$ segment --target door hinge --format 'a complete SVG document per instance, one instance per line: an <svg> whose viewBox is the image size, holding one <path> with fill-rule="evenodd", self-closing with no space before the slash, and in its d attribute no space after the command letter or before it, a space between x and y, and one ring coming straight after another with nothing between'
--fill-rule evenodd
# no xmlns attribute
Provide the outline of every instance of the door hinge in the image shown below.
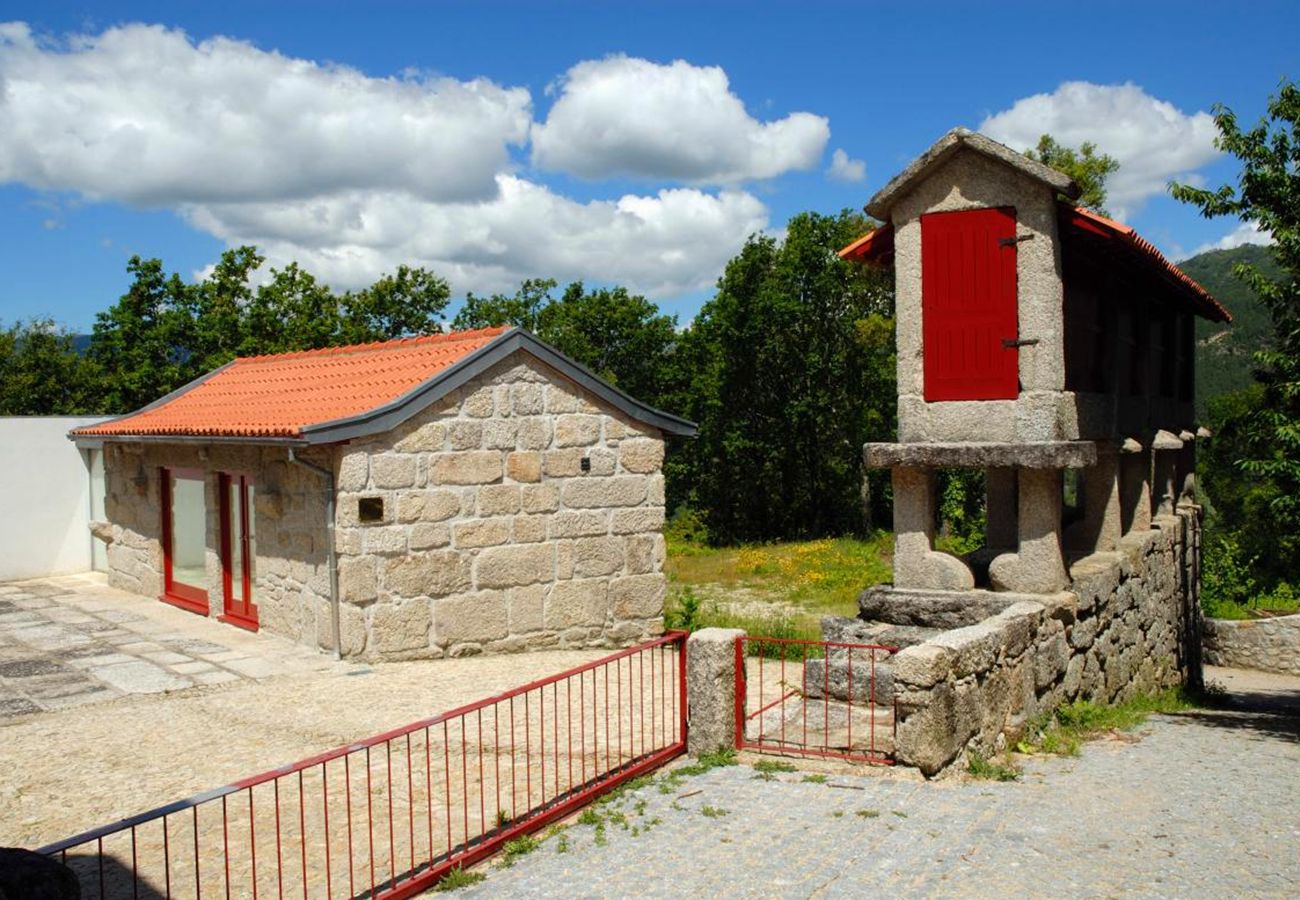
<svg viewBox="0 0 1300 900"><path fill-rule="evenodd" d="M998 242L999 246L1012 246L1021 242L1032 240L1035 234L1031 234L1018 235L1011 237L1001 238Z"/></svg>
<svg viewBox="0 0 1300 900"><path fill-rule="evenodd" d="M1006 349L1037 345L1041 339L1034 338L1012 339L1004 338L1001 342L1003 348Z"/></svg>

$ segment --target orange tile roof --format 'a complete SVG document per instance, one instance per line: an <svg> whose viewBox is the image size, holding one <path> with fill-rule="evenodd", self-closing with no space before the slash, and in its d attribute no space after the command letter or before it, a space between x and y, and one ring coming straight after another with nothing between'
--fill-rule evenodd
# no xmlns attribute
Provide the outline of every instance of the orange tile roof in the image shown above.
<svg viewBox="0 0 1300 900"><path fill-rule="evenodd" d="M151 405L121 418L72 431L73 436L120 435L162 435L252 438L297 438L307 427L371 412L394 402L511 329L507 326L316 350L240 358Z"/></svg>

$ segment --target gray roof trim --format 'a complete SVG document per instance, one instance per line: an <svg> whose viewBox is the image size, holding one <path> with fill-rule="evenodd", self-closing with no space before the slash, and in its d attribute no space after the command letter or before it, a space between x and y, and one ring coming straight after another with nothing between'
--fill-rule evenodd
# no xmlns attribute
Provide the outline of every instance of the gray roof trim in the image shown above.
<svg viewBox="0 0 1300 900"><path fill-rule="evenodd" d="M109 426L154 409L183 395L232 366L239 360L235 359L193 380L150 403L134 411L114 417L110 417L92 425L78 426L78 428ZM66 436L82 447L81 440L91 438L106 439L117 439L154 437L145 435L115 435L111 434L77 435L74 428Z"/></svg>
<svg viewBox="0 0 1300 900"><path fill-rule="evenodd" d="M523 329L513 328L388 404L358 415L304 427L301 435L308 444L333 443L381 433L396 427L452 391L464 385L516 351L526 352L543 362L635 420L651 425L669 434L681 436L694 436L696 429L694 423L654 408L631 397Z"/></svg>
<svg viewBox="0 0 1300 900"><path fill-rule="evenodd" d="M976 151L1003 163L1045 184L1053 190L1074 199L1080 195L1079 186L1068 176L1042 163L1036 161L986 136L962 127L958 127L949 131L881 188L863 208L868 214L884 223L890 221L889 214L895 202L919 180L963 147Z"/></svg>

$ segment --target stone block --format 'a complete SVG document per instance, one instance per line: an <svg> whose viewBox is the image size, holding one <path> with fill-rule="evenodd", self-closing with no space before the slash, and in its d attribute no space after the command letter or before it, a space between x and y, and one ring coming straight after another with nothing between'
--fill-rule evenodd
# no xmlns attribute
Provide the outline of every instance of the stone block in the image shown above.
<svg viewBox="0 0 1300 900"><path fill-rule="evenodd" d="M892 624L947 629L973 625L1008 608L1021 598L985 591L929 591L902 589L884 585L865 589L857 599L862 620L886 622Z"/></svg>
<svg viewBox="0 0 1300 900"><path fill-rule="evenodd" d="M625 471L638 474L651 474L661 470L664 455L663 441L650 439L633 439L620 442L618 451L619 459Z"/></svg>
<svg viewBox="0 0 1300 900"><path fill-rule="evenodd" d="M544 452L542 465L543 473L550 478L563 478L576 477L582 475L581 464L584 453L581 448L570 448Z"/></svg>
<svg viewBox="0 0 1300 900"><path fill-rule="evenodd" d="M548 517L544 515L518 515L512 521L512 542L520 544L533 543L544 541L547 537L547 527Z"/></svg>
<svg viewBox="0 0 1300 900"><path fill-rule="evenodd" d="M478 491L478 515L483 516L493 516L514 514L521 510L521 493L519 485L513 484L493 484L481 487Z"/></svg>
<svg viewBox="0 0 1300 900"><path fill-rule="evenodd" d="M479 592L441 599L434 603L434 638L439 645L446 647L467 643L477 643L506 638L509 620L509 599L507 593L500 591L479 591Z"/></svg>
<svg viewBox="0 0 1300 900"><path fill-rule="evenodd" d="M546 588L542 584L512 589L509 593L509 631L513 636L539 631L544 627L544 619L546 599Z"/></svg>
<svg viewBox="0 0 1300 900"><path fill-rule="evenodd" d="M590 447L600 440L602 420L600 416L578 414L563 414L556 418L554 430L555 447Z"/></svg>
<svg viewBox="0 0 1300 900"><path fill-rule="evenodd" d="M550 414L563 413L572 413L577 411L579 406L579 399L575 388L571 388L566 384L551 384L545 386L545 411Z"/></svg>
<svg viewBox="0 0 1300 900"><path fill-rule="evenodd" d="M493 388L489 385L484 385L467 392L461 406L461 411L464 415L474 418L488 418L492 416L495 410Z"/></svg>
<svg viewBox="0 0 1300 900"><path fill-rule="evenodd" d="M610 582L610 603L614 619L644 619L662 616L666 584L665 577L657 573L645 575L630 575L615 579Z"/></svg>
<svg viewBox="0 0 1300 900"><path fill-rule="evenodd" d="M447 430L445 424L441 422L429 422L420 426L395 443L394 449L402 453L435 452L443 450L446 443Z"/></svg>
<svg viewBox="0 0 1300 900"><path fill-rule="evenodd" d="M706 628L692 633L687 641L687 703L690 725L687 736L689 753L694 756L734 746L735 734L735 702L736 680L735 641L746 633L738 629Z"/></svg>
<svg viewBox="0 0 1300 900"><path fill-rule="evenodd" d="M386 561L383 565L383 578L381 586L396 595L406 597L442 597L468 590L470 586L470 559L458 552L449 550L440 550L431 552L415 553Z"/></svg>
<svg viewBox="0 0 1300 900"><path fill-rule="evenodd" d="M916 767L926 776L934 775L956 758L964 742L958 743L956 737L957 718L954 687L946 683L941 683L926 691L902 691L901 686L896 698L899 718L896 725L896 743L895 756L898 762ZM894 676L901 681L901 672L896 667ZM904 654L920 648L909 648Z"/></svg>
<svg viewBox="0 0 1300 900"><path fill-rule="evenodd" d="M548 544L523 545L487 548L480 553L474 564L476 584L480 588L496 588L522 586L551 581L555 576L555 548Z"/></svg>
<svg viewBox="0 0 1300 900"><path fill-rule="evenodd" d="M901 650L893 657L894 678L901 684L900 690L928 689L945 680L951 675L956 656L950 648L930 643L924 643Z"/></svg>
<svg viewBox="0 0 1300 900"><path fill-rule="evenodd" d="M449 525L441 523L420 522L410 527L408 534L408 547L413 551L432 549L447 546L451 540L451 530Z"/></svg>
<svg viewBox="0 0 1300 900"><path fill-rule="evenodd" d="M589 468L587 473L593 476L606 476L615 474L617 463L617 456L612 450L596 447L587 451L586 457Z"/></svg>
<svg viewBox="0 0 1300 900"><path fill-rule="evenodd" d="M428 600L418 599L399 603L382 603L375 606L372 613L369 645L373 654L380 656L405 653L429 647L430 612Z"/></svg>
<svg viewBox="0 0 1300 900"><path fill-rule="evenodd" d="M552 443L552 424L549 418L533 416L518 420L517 447L521 450L527 450L538 451L547 449Z"/></svg>
<svg viewBox="0 0 1300 900"><path fill-rule="evenodd" d="M338 560L338 570L339 592L342 603L363 604L376 600L378 593L378 584L377 563L374 558L364 557L345 557Z"/></svg>
<svg viewBox="0 0 1300 900"><path fill-rule="evenodd" d="M518 424L515 420L507 419L495 419L484 422L483 435L483 446L489 449L514 450L517 442Z"/></svg>
<svg viewBox="0 0 1300 900"><path fill-rule="evenodd" d="M624 551L622 539L607 537L580 538L574 541L574 576L580 578L611 575L622 572L624 565Z"/></svg>
<svg viewBox="0 0 1300 900"><path fill-rule="evenodd" d="M380 489L410 488L416 484L417 461L414 456L395 454L381 454L370 457L370 478L374 487Z"/></svg>
<svg viewBox="0 0 1300 900"><path fill-rule="evenodd" d="M645 476L614 476L602 478L578 479L566 481L561 490L561 497L567 507L578 508L632 507L645 502L647 485Z"/></svg>
<svg viewBox="0 0 1300 900"><path fill-rule="evenodd" d="M852 678L847 649L831 650L828 667L828 659L809 659L804 665L804 680L807 696L814 699L826 697L848 703L855 707L865 707L874 702L878 707L892 704L894 696L894 679L888 653L877 652L874 670L871 664L871 652L864 650L852 650Z"/></svg>
<svg viewBox="0 0 1300 900"><path fill-rule="evenodd" d="M500 480L503 475L502 454L498 451L470 451L466 452L441 454L435 457L432 466L431 477L434 484L467 485L492 483Z"/></svg>
<svg viewBox="0 0 1300 900"><path fill-rule="evenodd" d="M376 526L363 529L363 552L367 554L386 555L401 554L407 552L407 538L406 529L399 525L391 526Z"/></svg>
<svg viewBox="0 0 1300 900"><path fill-rule="evenodd" d="M569 511L565 510L552 515L550 525L550 535L553 539L598 536L607 534L609 530L609 514L603 510L587 510Z"/></svg>
<svg viewBox="0 0 1300 900"><path fill-rule="evenodd" d="M470 549L495 546L507 543L511 538L512 524L511 518L503 517L476 519L453 523L452 528L452 537L456 547L460 549Z"/></svg>
<svg viewBox="0 0 1300 900"><path fill-rule="evenodd" d="M560 494L559 487L553 484L524 485L521 490L521 504L524 512L533 513L544 513L553 512L559 509Z"/></svg>
<svg viewBox="0 0 1300 900"><path fill-rule="evenodd" d="M365 452L357 451L341 453L336 487L337 491L361 491L367 487L369 475L369 456Z"/></svg>
<svg viewBox="0 0 1300 900"><path fill-rule="evenodd" d="M542 414L545 410L545 385L529 383L511 385L511 398L513 414L517 416L532 416Z"/></svg>
<svg viewBox="0 0 1300 900"><path fill-rule="evenodd" d="M625 539L625 566L628 574L647 574L661 571L665 560L666 550L664 538L658 534L636 534Z"/></svg>
<svg viewBox="0 0 1300 900"><path fill-rule="evenodd" d="M665 523L665 512L662 506L646 506L613 510L610 521L610 532L616 534L654 533L662 531Z"/></svg>
<svg viewBox="0 0 1300 900"><path fill-rule="evenodd" d="M448 444L453 451L463 451L476 450L483 447L483 438L484 426L482 422L462 419L451 421L448 430Z"/></svg>
<svg viewBox="0 0 1300 900"><path fill-rule="evenodd" d="M545 628L558 630L578 626L603 626L607 617L608 593L608 582L604 579L573 580L558 582L552 586L545 604Z"/></svg>
<svg viewBox="0 0 1300 900"><path fill-rule="evenodd" d="M506 476L515 482L528 483L540 482L542 469L540 452L532 451L520 451L509 454L506 461Z"/></svg>

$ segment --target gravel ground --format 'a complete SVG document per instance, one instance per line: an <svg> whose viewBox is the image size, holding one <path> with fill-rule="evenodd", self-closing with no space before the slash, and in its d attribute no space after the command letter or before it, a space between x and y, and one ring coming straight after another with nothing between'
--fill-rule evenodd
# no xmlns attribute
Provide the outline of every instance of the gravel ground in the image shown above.
<svg viewBox="0 0 1300 900"><path fill-rule="evenodd" d="M1229 689L1229 708L1154 717L1136 733L1088 743L1078 759L1028 759L1020 783L960 781L919 783L888 774L866 777L834 774L823 783L804 782L802 774L781 774L764 781L747 765L720 769L689 779L667 795L652 784L606 807L603 839L593 825L575 825L507 868L487 866L487 881L464 892L468 896L606 897L611 896L843 897L880 893L896 896L1297 896L1300 892L1300 805L1300 679L1212 669L1206 675Z"/></svg>
<svg viewBox="0 0 1300 900"><path fill-rule="evenodd" d="M569 651L350 667L349 675L333 671L308 672L184 689L163 694L140 694L9 720L0 730L0 846L36 846L404 724L606 655L609 651Z"/></svg>

